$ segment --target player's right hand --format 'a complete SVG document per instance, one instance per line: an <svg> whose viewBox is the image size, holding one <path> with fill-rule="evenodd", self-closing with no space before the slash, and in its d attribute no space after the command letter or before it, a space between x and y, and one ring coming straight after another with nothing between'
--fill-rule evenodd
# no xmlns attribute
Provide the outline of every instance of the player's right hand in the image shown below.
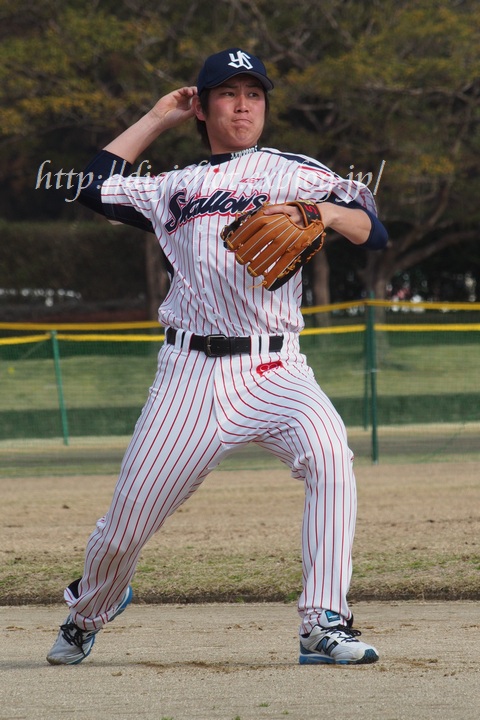
<svg viewBox="0 0 480 720"><path fill-rule="evenodd" d="M162 97L154 106L150 112L160 122L162 131L179 125L195 115L192 103L192 99L197 95L197 89L194 85L180 88Z"/></svg>

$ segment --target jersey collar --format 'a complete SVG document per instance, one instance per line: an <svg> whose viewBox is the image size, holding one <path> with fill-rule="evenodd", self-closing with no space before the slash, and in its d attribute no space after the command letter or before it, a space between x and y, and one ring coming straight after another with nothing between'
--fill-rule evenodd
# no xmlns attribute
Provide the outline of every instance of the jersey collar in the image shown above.
<svg viewBox="0 0 480 720"><path fill-rule="evenodd" d="M210 165L217 165L229 161L237 159L246 155L251 154L258 151L258 147L256 144L255 146L239 151L228 153L224 153L212 155L210 159Z"/></svg>

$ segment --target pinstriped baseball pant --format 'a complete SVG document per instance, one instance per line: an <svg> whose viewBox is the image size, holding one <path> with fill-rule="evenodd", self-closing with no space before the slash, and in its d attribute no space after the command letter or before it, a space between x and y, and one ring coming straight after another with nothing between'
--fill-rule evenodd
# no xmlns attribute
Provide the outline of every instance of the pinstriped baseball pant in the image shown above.
<svg viewBox="0 0 480 720"><path fill-rule="evenodd" d="M111 618L133 576L140 553L145 544L171 514L195 492L205 478L227 454L251 441L271 452L290 467L293 477L304 482L305 494L302 533L303 589L298 605L302 632L308 632L316 623L322 609L334 610L347 620L351 617L347 597L351 576L351 556L356 514L356 487L352 465L353 455L348 447L344 424L329 400L318 385L299 348L297 335L286 335L281 353L261 352L260 345L268 347L268 338L259 336L252 337L252 354L210 358L201 352L184 350L190 334L177 333L175 345L165 345L160 349L158 371L123 461L110 508L105 516L98 521L86 547L84 573L78 588L78 599L66 588L65 598L75 623L85 630L98 629Z"/></svg>

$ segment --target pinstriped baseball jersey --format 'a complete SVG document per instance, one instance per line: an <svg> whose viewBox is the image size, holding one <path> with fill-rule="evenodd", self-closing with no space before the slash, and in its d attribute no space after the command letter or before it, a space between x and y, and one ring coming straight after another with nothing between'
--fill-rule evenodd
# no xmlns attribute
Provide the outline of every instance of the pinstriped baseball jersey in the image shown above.
<svg viewBox="0 0 480 720"><path fill-rule="evenodd" d="M280 334L284 332L300 332L304 325L300 309L302 294L301 273L273 294L258 286L243 266L235 262L233 254L225 249L220 238L220 231L239 212L256 209L266 202L273 204L299 199L355 201L375 213L375 203L367 187L356 181L343 179L321 164L305 156L281 153L271 148L258 151L239 153L237 157L214 156L211 162L191 166L151 178L115 175L103 182L102 199L114 220L119 214L119 208L132 207L147 217L173 270L170 292L158 312L161 325L185 329L203 335L220 332L229 336L259 334Z"/></svg>

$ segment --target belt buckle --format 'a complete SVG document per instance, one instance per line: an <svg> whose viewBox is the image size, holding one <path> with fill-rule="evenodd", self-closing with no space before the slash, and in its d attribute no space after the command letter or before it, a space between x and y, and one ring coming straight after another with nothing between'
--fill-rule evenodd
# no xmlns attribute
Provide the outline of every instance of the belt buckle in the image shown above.
<svg viewBox="0 0 480 720"><path fill-rule="evenodd" d="M204 353L209 357L222 357L228 355L230 351L230 345L228 339L225 335L221 334L215 335L209 335L205 337L205 346Z"/></svg>

